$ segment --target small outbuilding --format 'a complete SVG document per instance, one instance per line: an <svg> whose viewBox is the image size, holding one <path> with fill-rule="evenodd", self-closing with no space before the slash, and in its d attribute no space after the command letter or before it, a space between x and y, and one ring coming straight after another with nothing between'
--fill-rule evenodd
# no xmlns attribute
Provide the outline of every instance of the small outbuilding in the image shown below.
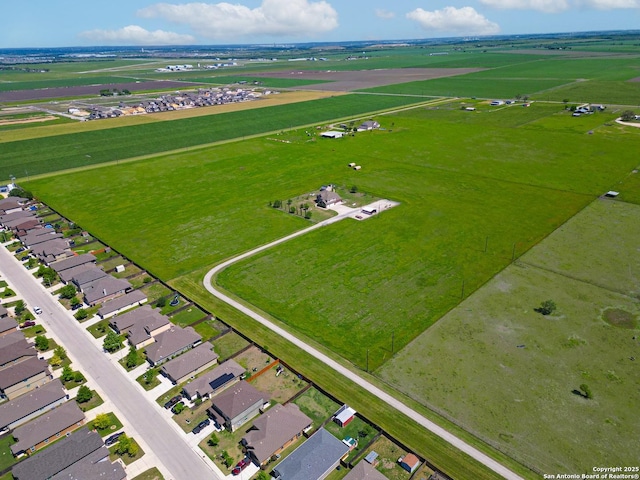
<svg viewBox="0 0 640 480"><path fill-rule="evenodd" d="M354 419L356 412L354 409L345 404L335 413L334 418L334 422L338 424L339 426L344 427L346 426Z"/></svg>
<svg viewBox="0 0 640 480"><path fill-rule="evenodd" d="M322 132L320 136L326 138L341 138L344 136L344 132L336 131L325 131L327 132Z"/></svg>
<svg viewBox="0 0 640 480"><path fill-rule="evenodd" d="M410 453L402 457L401 456L398 460L399 465L405 470L411 473L415 472L420 465L420 461L416 455Z"/></svg>

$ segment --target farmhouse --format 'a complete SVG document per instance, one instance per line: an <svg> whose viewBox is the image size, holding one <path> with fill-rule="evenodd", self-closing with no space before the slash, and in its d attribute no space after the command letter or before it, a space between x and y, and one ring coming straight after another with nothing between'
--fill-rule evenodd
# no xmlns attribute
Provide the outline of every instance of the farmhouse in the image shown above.
<svg viewBox="0 0 640 480"><path fill-rule="evenodd" d="M154 342L147 346L146 350L147 358L152 367L158 365L192 348L196 345L201 342L201 338L192 327L179 328L177 327L172 327L154 337Z"/></svg>
<svg viewBox="0 0 640 480"><path fill-rule="evenodd" d="M68 401L34 420L22 426L15 429L12 433L16 443L10 447L13 455L29 454L60 438L69 432L73 431L84 424L85 416L75 401Z"/></svg>
<svg viewBox="0 0 640 480"><path fill-rule="evenodd" d="M224 425L229 430L234 431L250 419L259 414L260 408L269 400L270 395L260 391L245 381L241 381L233 387L226 390L213 398L212 405L207 411L210 418L218 425Z"/></svg>
<svg viewBox="0 0 640 480"><path fill-rule="evenodd" d="M341 459L349 453L349 447L323 428L321 428L279 464L273 471L273 478L284 480L322 480L339 465Z"/></svg>
<svg viewBox="0 0 640 480"><path fill-rule="evenodd" d="M380 124L376 121L370 120L364 122L357 128L357 132L368 131L380 128Z"/></svg>
<svg viewBox="0 0 640 480"><path fill-rule="evenodd" d="M0 371L0 390L2 397L12 400L19 396L29 392L49 382L52 378L49 372L47 362L36 357L30 357L23 361L14 364Z"/></svg>
<svg viewBox="0 0 640 480"><path fill-rule="evenodd" d="M183 391L186 397L193 401L196 398L208 398L214 395L239 381L246 370L233 360L227 360L217 367L188 383L184 386Z"/></svg>
<svg viewBox="0 0 640 480"><path fill-rule="evenodd" d="M315 201L317 206L321 208L326 208L343 203L342 198L333 190L333 186L329 185L330 186L323 186L320 190L316 197Z"/></svg>
<svg viewBox="0 0 640 480"><path fill-rule="evenodd" d="M248 454L255 463L261 466L265 465L273 455L279 454L302 436L304 431L312 426L312 420L299 410L299 406L289 402L286 406L276 405L253 422L253 426L243 438L241 442L246 449Z"/></svg>
<svg viewBox="0 0 640 480"><path fill-rule="evenodd" d="M4 403L0 405L0 431L17 428L18 426L23 424L66 401L67 396L59 379L55 379L45 385L26 394Z"/></svg>
<svg viewBox="0 0 640 480"><path fill-rule="evenodd" d="M174 384L181 383L214 365L217 361L219 355L213 351L213 346L210 342L205 342L164 364L160 372Z"/></svg>

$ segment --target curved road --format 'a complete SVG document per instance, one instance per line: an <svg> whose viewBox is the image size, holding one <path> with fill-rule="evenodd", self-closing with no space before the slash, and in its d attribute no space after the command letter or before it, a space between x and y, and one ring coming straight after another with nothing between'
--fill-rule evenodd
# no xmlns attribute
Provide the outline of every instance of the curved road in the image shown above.
<svg viewBox="0 0 640 480"><path fill-rule="evenodd" d="M504 466L425 417L355 373L272 322L216 289L212 284L212 277L232 264L316 229L321 228L353 215L355 212L348 212L329 219L260 247L223 262L207 272L203 280L204 286L210 293L263 325L313 356L338 373L348 378L389 405L418 423L501 476L509 480L523 480L521 477Z"/></svg>

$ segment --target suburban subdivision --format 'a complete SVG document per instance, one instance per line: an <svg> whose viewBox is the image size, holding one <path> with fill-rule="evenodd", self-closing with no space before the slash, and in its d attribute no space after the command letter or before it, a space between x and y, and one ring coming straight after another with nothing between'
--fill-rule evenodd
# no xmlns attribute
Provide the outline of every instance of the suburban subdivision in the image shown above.
<svg viewBox="0 0 640 480"><path fill-rule="evenodd" d="M638 471L637 445L640 332L638 299L640 206L637 147L640 136L640 59L633 47L640 37L628 31L603 35L515 38L387 45L345 45L313 54L315 47L262 47L202 53L195 63L188 48L137 51L115 47L108 58L67 57L63 50L0 58L0 119L0 473L0 480L83 478L128 479L433 480L469 479L605 478L601 467L624 467L629 478Z"/></svg>

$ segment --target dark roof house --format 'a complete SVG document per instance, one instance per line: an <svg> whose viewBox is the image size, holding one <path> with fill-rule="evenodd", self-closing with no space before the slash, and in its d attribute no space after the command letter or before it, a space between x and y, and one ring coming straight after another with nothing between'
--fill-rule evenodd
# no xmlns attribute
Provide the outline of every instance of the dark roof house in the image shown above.
<svg viewBox="0 0 640 480"><path fill-rule="evenodd" d="M245 368L240 365L231 359L224 362L220 365L212 370L203 374L184 386L183 391L186 397L192 400L196 398L207 398L223 390L241 379L241 375L245 372Z"/></svg>
<svg viewBox="0 0 640 480"><path fill-rule="evenodd" d="M0 370L3 370L15 364L30 358L37 357L37 352L33 346L33 345L26 341L27 340L23 337L17 341L4 346L0 346Z"/></svg>
<svg viewBox="0 0 640 480"><path fill-rule="evenodd" d="M11 400L43 385L51 380L47 362L36 357L31 357L19 363L15 363L0 371L0 390L3 396Z"/></svg>
<svg viewBox="0 0 640 480"><path fill-rule="evenodd" d="M197 345L201 341L201 337L195 331L192 327L178 328L180 327L171 327L171 328L155 336L155 342L148 345L146 348L147 359L152 366L158 365Z"/></svg>
<svg viewBox="0 0 640 480"><path fill-rule="evenodd" d="M8 402L0 404L0 430L5 430L11 428L15 428L42 414L46 411L57 406L66 400L67 396L59 379L54 379L43 386L26 394L20 396Z"/></svg>
<svg viewBox="0 0 640 480"><path fill-rule="evenodd" d="M207 411L210 417L214 419L217 423L223 423L229 430L234 431L251 418L258 414L262 405L270 399L270 395L260 391L244 380L231 387L224 391L212 399L212 405Z"/></svg>
<svg viewBox="0 0 640 480"><path fill-rule="evenodd" d="M213 350L213 345L208 342L204 342L196 347L174 358L163 365L161 373L175 384L181 383L191 377L212 366L216 363L219 356Z"/></svg>
<svg viewBox="0 0 640 480"><path fill-rule="evenodd" d="M96 264L96 257L91 254L82 254L58 261L49 264L49 268L50 267L59 274L65 270L76 267L80 265L91 263Z"/></svg>
<svg viewBox="0 0 640 480"><path fill-rule="evenodd" d="M146 295L140 290L134 290L126 294L103 303L102 307L99 309L98 314L102 319L108 318L121 312L143 304L147 301Z"/></svg>
<svg viewBox="0 0 640 480"><path fill-rule="evenodd" d="M389 480L385 476L373 467L372 465L365 461L360 461L344 478L344 480Z"/></svg>
<svg viewBox="0 0 640 480"><path fill-rule="evenodd" d="M119 333L126 333L130 344L139 348L154 342L154 337L171 328L171 324L167 316L161 314L159 310L154 309L148 305L143 306L114 317L113 317L109 324ZM107 303L119 300L119 297Z"/></svg>
<svg viewBox="0 0 640 480"><path fill-rule="evenodd" d="M88 305L93 306L99 303L102 303L122 294L123 294L133 286L126 280L116 278L109 275L87 284L83 286L83 290L85 301Z"/></svg>

